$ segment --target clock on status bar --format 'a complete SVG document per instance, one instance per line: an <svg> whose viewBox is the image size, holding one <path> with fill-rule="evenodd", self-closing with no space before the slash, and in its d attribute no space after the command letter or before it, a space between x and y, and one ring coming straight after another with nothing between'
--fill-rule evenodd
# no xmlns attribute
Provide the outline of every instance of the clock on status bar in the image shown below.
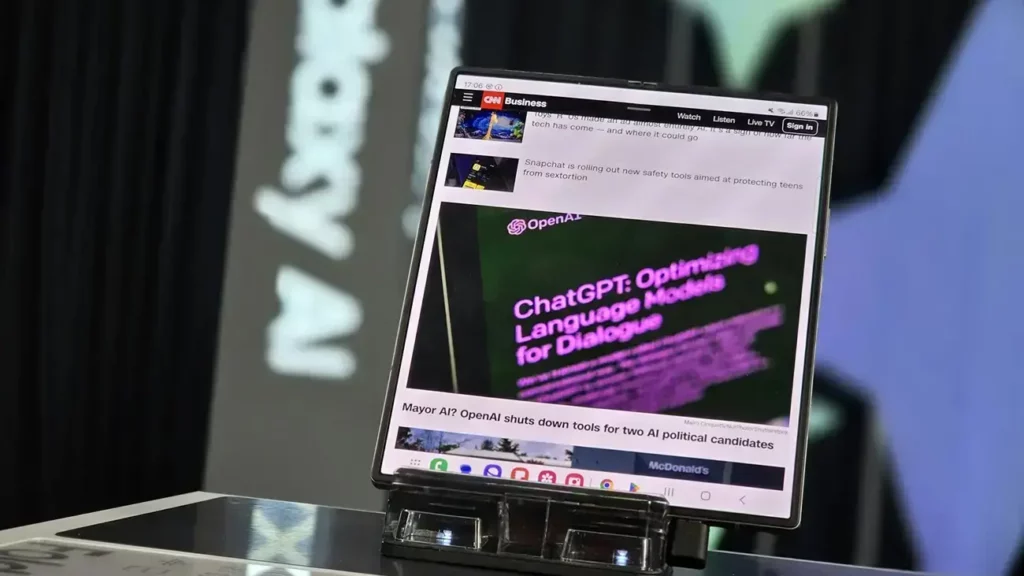
<svg viewBox="0 0 1024 576"><path fill-rule="evenodd" d="M462 84L462 88L466 89L481 90L501 90L503 86L500 84L496 84L483 82L467 81L463 81Z"/></svg>

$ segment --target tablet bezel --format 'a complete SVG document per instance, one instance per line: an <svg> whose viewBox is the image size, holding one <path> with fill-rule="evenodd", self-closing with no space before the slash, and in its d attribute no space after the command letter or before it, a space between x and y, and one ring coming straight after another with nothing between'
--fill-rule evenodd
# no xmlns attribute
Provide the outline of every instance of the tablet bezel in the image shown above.
<svg viewBox="0 0 1024 576"><path fill-rule="evenodd" d="M824 256L827 239L830 191L837 107L833 100L817 97L800 97L786 94L751 93L720 89L675 86L659 83L469 67L457 67L450 72L424 197L406 284L401 316L388 378L388 384L371 473L372 484L379 489L388 489L396 477L381 472L397 387L399 372L415 289L416 272L420 266L423 253L429 211L433 198L442 149L447 132L450 108L457 78L462 75L539 81L567 84L622 88L640 91L703 95L824 106L829 108L817 217L806 346L804 359L803 378L797 430L797 450L789 518L783 518L672 506L672 515L703 521L713 525L740 524L792 530L799 526L802 512L804 476L807 452L808 426L813 380L814 358Z"/></svg>

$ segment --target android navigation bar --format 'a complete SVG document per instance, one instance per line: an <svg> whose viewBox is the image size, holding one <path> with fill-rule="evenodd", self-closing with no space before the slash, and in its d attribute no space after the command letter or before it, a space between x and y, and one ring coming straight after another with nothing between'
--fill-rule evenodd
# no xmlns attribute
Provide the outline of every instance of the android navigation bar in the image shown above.
<svg viewBox="0 0 1024 576"><path fill-rule="evenodd" d="M606 118L639 122L682 125L706 128L783 134L808 137L824 137L824 127L819 120L712 110L673 107L550 96L519 94L491 91L456 90L453 96L453 105L494 110L519 110L575 116Z"/></svg>

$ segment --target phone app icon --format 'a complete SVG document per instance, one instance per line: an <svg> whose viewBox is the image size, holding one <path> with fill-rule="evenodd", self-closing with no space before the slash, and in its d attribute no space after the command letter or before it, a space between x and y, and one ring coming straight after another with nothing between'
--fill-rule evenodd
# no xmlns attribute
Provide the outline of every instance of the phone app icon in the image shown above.
<svg viewBox="0 0 1024 576"><path fill-rule="evenodd" d="M577 473L571 473L566 476L565 480L565 484L571 486L577 486L582 487L584 484L584 480L583 476Z"/></svg>
<svg viewBox="0 0 1024 576"><path fill-rule="evenodd" d="M610 479L605 479L600 482L600 488L606 490L610 490L614 489L614 484L612 480Z"/></svg>
<svg viewBox="0 0 1024 576"><path fill-rule="evenodd" d="M538 478L538 482L548 483L552 483L552 484L557 482L557 478L556 474L552 471L548 470L544 470L539 473Z"/></svg>
<svg viewBox="0 0 1024 576"><path fill-rule="evenodd" d="M498 465L494 464L490 464L485 466L483 470L483 475L489 477L502 477L502 468Z"/></svg>
<svg viewBox="0 0 1024 576"><path fill-rule="evenodd" d="M527 469L520 467L516 467L511 470L510 475L512 479L525 481L529 480L529 472Z"/></svg>
<svg viewBox="0 0 1024 576"><path fill-rule="evenodd" d="M429 468L430 470L443 471L447 471L448 467L448 464L446 460L442 458L436 458L430 461Z"/></svg>

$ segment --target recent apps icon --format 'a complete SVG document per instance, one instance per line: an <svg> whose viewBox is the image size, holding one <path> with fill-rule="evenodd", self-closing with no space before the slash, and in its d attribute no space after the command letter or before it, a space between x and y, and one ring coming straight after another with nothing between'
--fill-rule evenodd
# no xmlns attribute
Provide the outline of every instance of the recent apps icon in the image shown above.
<svg viewBox="0 0 1024 576"><path fill-rule="evenodd" d="M582 487L584 484L584 480L583 476L577 473L571 473L566 476L565 480L565 484L571 486L577 486Z"/></svg>
<svg viewBox="0 0 1024 576"><path fill-rule="evenodd" d="M538 482L551 483L557 483L557 478L556 474L552 471L548 470L544 470L539 473L538 478Z"/></svg>
<svg viewBox="0 0 1024 576"><path fill-rule="evenodd" d="M429 464L429 469L439 471L447 471L448 465L447 461L442 458L434 458Z"/></svg>
<svg viewBox="0 0 1024 576"><path fill-rule="evenodd" d="M499 465L495 464L490 464L485 466L483 470L483 475L489 477L502 477L502 469Z"/></svg>
<svg viewBox="0 0 1024 576"><path fill-rule="evenodd" d="M529 480L529 472L526 468L520 467L516 467L511 470L510 475L512 479L525 481Z"/></svg>

